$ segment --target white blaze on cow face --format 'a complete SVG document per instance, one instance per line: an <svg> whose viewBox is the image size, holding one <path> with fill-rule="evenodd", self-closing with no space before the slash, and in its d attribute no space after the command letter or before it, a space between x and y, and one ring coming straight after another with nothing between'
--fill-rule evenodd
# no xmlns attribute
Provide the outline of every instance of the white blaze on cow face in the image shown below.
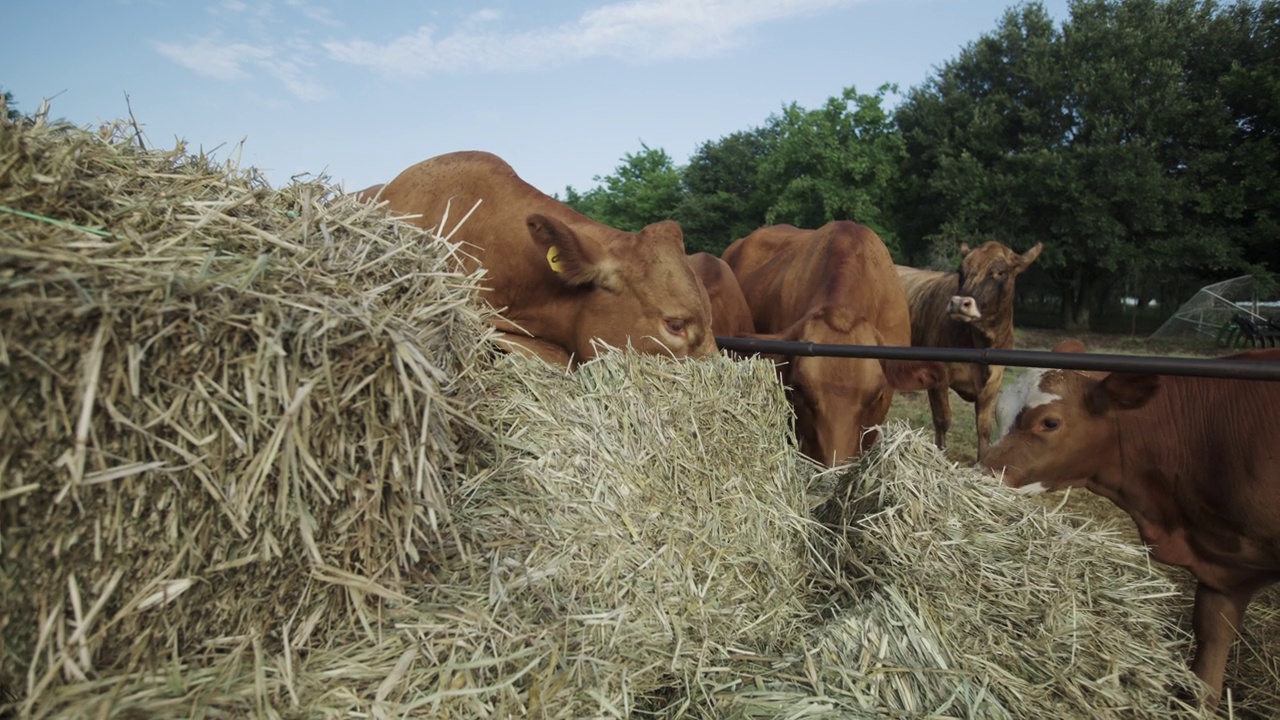
<svg viewBox="0 0 1280 720"><path fill-rule="evenodd" d="M951 320L964 323L970 323L983 317L978 308L977 302L973 297L961 295L954 295L949 298L947 308L948 315Z"/></svg>
<svg viewBox="0 0 1280 720"><path fill-rule="evenodd" d="M1018 418L1024 411L1063 399L1059 395L1047 392L1041 389L1042 382L1049 373L1054 371L1043 369L1034 369L1027 371L1002 392L997 403L996 413L999 430L996 441L997 444L1010 433Z"/></svg>

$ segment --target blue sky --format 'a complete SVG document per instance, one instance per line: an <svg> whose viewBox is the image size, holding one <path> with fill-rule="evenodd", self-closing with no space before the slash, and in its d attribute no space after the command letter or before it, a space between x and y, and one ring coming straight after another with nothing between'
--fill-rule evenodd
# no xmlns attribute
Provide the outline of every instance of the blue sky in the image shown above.
<svg viewBox="0 0 1280 720"><path fill-rule="evenodd" d="M906 90L919 84L981 34L993 30L1011 0L463 0L456 2L343 2L336 0L105 0L76 2L11 0L0 4L0 86L14 93L20 110L32 111L50 97L54 115L84 126L128 116L125 95L153 145L171 148L177 137L226 159L243 142L242 164L258 166L277 187L299 173L325 174L351 191L387 180L419 160L454 150L479 149L495 152L544 193L562 193L567 184L584 191L642 145L665 149L681 165L701 143L761 124L791 101L812 109L851 84L866 93L889 81ZM1067 17L1067 0L1042 2L1058 23Z"/></svg>

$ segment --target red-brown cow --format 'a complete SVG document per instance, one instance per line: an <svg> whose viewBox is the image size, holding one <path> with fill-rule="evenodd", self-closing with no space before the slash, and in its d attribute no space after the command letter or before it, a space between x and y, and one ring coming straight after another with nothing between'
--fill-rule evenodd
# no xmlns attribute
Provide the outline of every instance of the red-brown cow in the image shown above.
<svg viewBox="0 0 1280 720"><path fill-rule="evenodd" d="M504 315L495 325L510 349L571 367L597 356L599 340L615 348L631 345L639 352L699 357L717 352L711 328L709 298L688 265L680 226L671 220L654 223L637 232L624 232L589 219L523 181L506 162L487 152L457 152L426 160L405 170L383 188L381 197L395 213L416 216L405 219L429 229L448 224L439 231L465 243L459 256L465 271L485 268L483 298Z"/></svg>
<svg viewBox="0 0 1280 720"><path fill-rule="evenodd" d="M850 221L831 222L817 230L803 230L787 225L764 227L733 243L722 256L734 272L750 306L755 328L769 338L816 343L909 346L910 322L905 294L895 277L891 258L881 239L870 229ZM877 438L867 429L883 423L895 390L919 390L941 381L943 369L940 363L798 356L785 358L779 369L796 413L796 431L801 451L818 461L833 465L856 456Z"/></svg>
<svg viewBox="0 0 1280 720"><path fill-rule="evenodd" d="M712 325L714 335L722 337L744 337L755 332L750 309L732 269L721 259L709 253L699 252L689 256L689 261L695 273L707 291L711 303Z"/></svg>
<svg viewBox="0 0 1280 720"><path fill-rule="evenodd" d="M898 266L897 271L907 295L911 311L912 344L918 346L968 348L1012 348L1014 339L1013 312L1015 280L1042 252L1040 243L1021 255L996 242L988 242L971 251L966 244L961 246L962 259L959 272L942 272ZM953 389L966 401L975 403L978 458L986 453L993 428L994 404L1003 380L1004 367L962 363L947 363L945 380L928 392L937 448L945 449L951 418L949 389ZM966 315L952 312L958 297L973 297L977 304L976 312Z"/></svg>
<svg viewBox="0 0 1280 720"><path fill-rule="evenodd" d="M1187 568L1198 580L1193 618L1197 648L1191 670L1211 687L1213 704L1220 698L1229 650L1253 594L1280 579L1280 383L1126 373L1092 373L1058 370L1028 370L999 397L1001 438L981 463L994 472L1003 471L1004 483L1027 493L1083 487L1109 499L1132 517L1142 540L1156 561ZM1235 354L1231 359L1280 361L1280 348ZM1083 345L1061 344L1057 351L1082 350Z"/></svg>

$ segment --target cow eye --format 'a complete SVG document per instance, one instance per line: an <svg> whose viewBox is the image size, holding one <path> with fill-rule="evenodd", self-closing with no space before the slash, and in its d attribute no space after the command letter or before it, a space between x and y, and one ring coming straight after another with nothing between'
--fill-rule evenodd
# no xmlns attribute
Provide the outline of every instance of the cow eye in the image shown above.
<svg viewBox="0 0 1280 720"><path fill-rule="evenodd" d="M680 318L667 318L665 321L666 328L671 334L676 335L683 334L687 325L687 320Z"/></svg>
<svg viewBox="0 0 1280 720"><path fill-rule="evenodd" d="M1047 417L1042 419L1040 424L1042 429L1048 431L1052 431L1058 429L1062 422L1057 418L1051 417Z"/></svg>

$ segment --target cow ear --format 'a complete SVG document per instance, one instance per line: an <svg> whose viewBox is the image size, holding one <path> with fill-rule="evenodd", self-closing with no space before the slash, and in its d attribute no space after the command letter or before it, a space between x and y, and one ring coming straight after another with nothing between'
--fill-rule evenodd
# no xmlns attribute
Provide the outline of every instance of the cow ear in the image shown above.
<svg viewBox="0 0 1280 720"><path fill-rule="evenodd" d="M939 386L945 378L945 369L942 363L930 361L918 361L884 360L881 365L888 383L895 391L916 391L930 389Z"/></svg>
<svg viewBox="0 0 1280 720"><path fill-rule="evenodd" d="M1021 255L1020 255L1017 263L1019 271L1023 270L1038 258L1042 251L1043 247L1042 243L1038 242L1036 245Z"/></svg>
<svg viewBox="0 0 1280 720"><path fill-rule="evenodd" d="M971 252L971 249L967 243L968 242L962 242L959 247L959 252L962 258Z"/></svg>
<svg viewBox="0 0 1280 720"><path fill-rule="evenodd" d="M1159 375L1117 372L1109 374L1090 389L1086 396L1086 404L1090 412L1096 415L1104 414L1110 410L1127 410L1141 408L1159 391L1160 381Z"/></svg>
<svg viewBox="0 0 1280 720"><path fill-rule="evenodd" d="M670 220L664 220L645 226L639 233L649 239L674 245L683 253L685 248L682 229L677 222Z"/></svg>
<svg viewBox="0 0 1280 720"><path fill-rule="evenodd" d="M613 287L616 282L617 270L616 264L605 249L595 239L579 234L557 219L534 212L526 217L526 224L529 232L536 245L546 252L546 262L551 270L567 284L578 286L595 284L607 288Z"/></svg>

